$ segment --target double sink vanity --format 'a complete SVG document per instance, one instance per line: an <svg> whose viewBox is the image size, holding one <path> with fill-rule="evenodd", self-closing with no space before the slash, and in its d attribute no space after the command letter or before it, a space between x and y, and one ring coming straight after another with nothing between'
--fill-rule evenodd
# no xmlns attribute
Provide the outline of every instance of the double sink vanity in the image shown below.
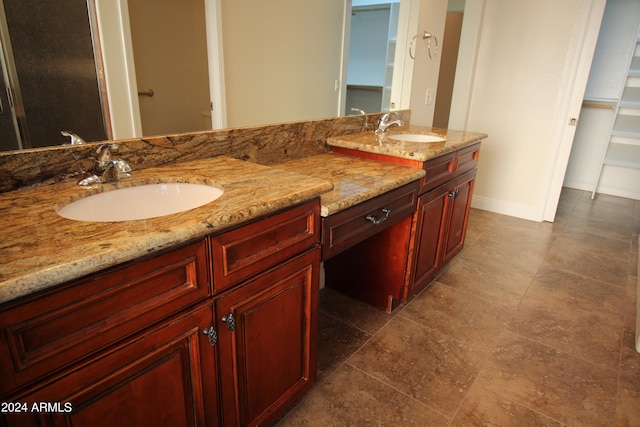
<svg viewBox="0 0 640 427"><path fill-rule="evenodd" d="M383 135L362 132L328 137L323 152L288 159L268 166L223 155L153 168L134 169L132 179L86 188L67 182L0 193L0 205L5 221L0 276L0 402L0 425L47 425L59 422L80 425L269 425L281 416L316 382L319 272L324 268L324 284L389 312L427 285L450 259L462 249L482 134L404 125ZM98 192L141 186L164 186L176 192L184 184L217 188L213 201L183 211L145 219L80 221L61 217L65 208ZM128 203L122 202L108 215L130 214Z"/></svg>

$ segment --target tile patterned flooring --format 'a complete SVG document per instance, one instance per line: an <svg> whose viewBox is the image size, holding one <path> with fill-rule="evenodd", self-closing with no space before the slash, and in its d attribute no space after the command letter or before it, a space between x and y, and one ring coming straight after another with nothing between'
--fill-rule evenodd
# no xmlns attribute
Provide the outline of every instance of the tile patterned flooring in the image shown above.
<svg viewBox="0 0 640 427"><path fill-rule="evenodd" d="M640 229L640 201L600 195L593 201L586 192L564 188L555 223L537 223L477 210L471 212L465 249L428 288L389 315L327 289L321 291L319 383L279 422L277 426L563 426L640 426L640 355L634 349L638 259L638 233Z"/></svg>

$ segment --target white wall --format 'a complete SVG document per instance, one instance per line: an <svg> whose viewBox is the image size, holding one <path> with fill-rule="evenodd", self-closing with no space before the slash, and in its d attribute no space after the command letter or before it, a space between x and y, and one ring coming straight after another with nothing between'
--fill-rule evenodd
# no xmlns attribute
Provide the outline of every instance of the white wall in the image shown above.
<svg viewBox="0 0 640 427"><path fill-rule="evenodd" d="M462 108L456 107L467 118L464 128L489 134L482 147L474 196L474 207L538 221L544 220L554 177L559 172L564 175L561 144L576 129L567 127L573 108L579 111L590 62L589 48L583 51L585 44L591 43L590 55L595 45L595 36L585 42L585 32L594 21L593 14L603 13L593 4L604 6L604 1L568 0L560 2L553 0L530 1L520 0L486 0L480 25L476 66L467 85L470 91L470 102ZM580 87L579 70L585 75L581 94ZM452 116L453 123L462 124Z"/></svg>

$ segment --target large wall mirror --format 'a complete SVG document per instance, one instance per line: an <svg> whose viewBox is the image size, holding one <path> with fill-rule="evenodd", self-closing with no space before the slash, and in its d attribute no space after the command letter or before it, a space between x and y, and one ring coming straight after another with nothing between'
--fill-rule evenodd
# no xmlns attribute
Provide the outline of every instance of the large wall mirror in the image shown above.
<svg viewBox="0 0 640 427"><path fill-rule="evenodd" d="M408 107L408 91L412 68L406 54L410 34L416 34L419 0L276 0L272 2L253 0L1 0L0 23L2 30L0 117L1 150L42 147L70 142L60 131L73 131L89 142L114 138L127 138L250 125L314 119L353 114L352 107L371 112Z"/></svg>

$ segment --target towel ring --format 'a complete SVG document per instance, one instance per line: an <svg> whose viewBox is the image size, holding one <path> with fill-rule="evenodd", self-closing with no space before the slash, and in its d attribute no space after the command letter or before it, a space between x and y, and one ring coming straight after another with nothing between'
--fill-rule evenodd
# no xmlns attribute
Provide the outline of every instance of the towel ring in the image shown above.
<svg viewBox="0 0 640 427"><path fill-rule="evenodd" d="M438 49L439 48L437 38L432 34L426 31L424 31L422 35L422 39L427 41L427 52L430 59L434 59L432 58L438 55ZM418 35L414 35L410 43L409 50L409 54L411 59L415 59L415 54L412 53L414 41L417 39ZM431 45L431 39L435 40L435 52L432 56Z"/></svg>

